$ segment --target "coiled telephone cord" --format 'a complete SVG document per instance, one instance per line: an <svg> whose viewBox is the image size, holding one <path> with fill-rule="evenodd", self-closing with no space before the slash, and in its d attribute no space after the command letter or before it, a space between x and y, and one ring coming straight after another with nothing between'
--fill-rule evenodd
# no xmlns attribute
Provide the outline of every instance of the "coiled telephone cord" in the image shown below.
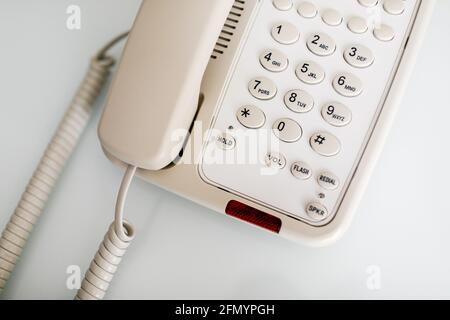
<svg viewBox="0 0 450 320"><path fill-rule="evenodd" d="M47 147L14 212L1 235L0 242L0 295L4 289L21 255L29 237L43 210L51 193L57 182L67 161L73 152L92 114L94 104L107 80L111 69L115 62L113 58L107 55L108 51L119 42L127 37L128 33L123 33L107 44L91 61L89 69L80 87L57 129L51 141ZM122 243L114 238L115 243L121 247ZM128 240L119 233L121 241ZM125 222L125 227L128 231L128 226Z"/></svg>

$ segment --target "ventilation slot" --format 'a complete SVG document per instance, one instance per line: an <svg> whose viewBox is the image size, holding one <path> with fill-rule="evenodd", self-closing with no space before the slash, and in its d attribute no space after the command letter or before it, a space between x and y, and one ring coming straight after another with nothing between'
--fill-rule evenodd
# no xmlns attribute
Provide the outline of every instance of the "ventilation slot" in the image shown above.
<svg viewBox="0 0 450 320"><path fill-rule="evenodd" d="M240 21L240 19L244 10L245 4L245 0L235 0L234 4L227 18L223 28L211 56L212 59L218 59L219 56L224 54L225 51L229 46L232 40L232 38Z"/></svg>

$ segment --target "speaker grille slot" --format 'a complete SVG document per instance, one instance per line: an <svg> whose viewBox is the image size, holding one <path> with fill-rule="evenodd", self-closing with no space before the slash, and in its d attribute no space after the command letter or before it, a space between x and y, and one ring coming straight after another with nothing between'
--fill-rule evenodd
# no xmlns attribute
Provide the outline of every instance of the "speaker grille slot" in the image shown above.
<svg viewBox="0 0 450 320"><path fill-rule="evenodd" d="M243 12L245 8L245 0L235 0L234 4L227 18L223 28L211 56L211 59L217 59L224 54L225 50L228 48L234 34Z"/></svg>

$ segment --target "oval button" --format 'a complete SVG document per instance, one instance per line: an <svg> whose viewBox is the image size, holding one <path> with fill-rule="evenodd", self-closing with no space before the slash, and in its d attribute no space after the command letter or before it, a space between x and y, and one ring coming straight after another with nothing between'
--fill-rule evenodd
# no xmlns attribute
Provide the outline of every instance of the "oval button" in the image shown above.
<svg viewBox="0 0 450 320"><path fill-rule="evenodd" d="M300 34L296 26L288 22L283 22L285 23L275 24L271 32L273 39L282 44L292 44L298 41L300 36Z"/></svg>
<svg viewBox="0 0 450 320"><path fill-rule="evenodd" d="M338 139L333 135L329 133L325 132L319 132L311 136L310 140L310 144L313 150L320 154L320 155L328 157L336 155L340 152L341 145Z"/></svg>
<svg viewBox="0 0 450 320"><path fill-rule="evenodd" d="M291 119L287 118L283 118L276 121L273 125L273 131L276 136L282 141L289 143L296 142L301 138L302 134L302 129L300 125L295 121Z"/></svg>
<svg viewBox="0 0 450 320"><path fill-rule="evenodd" d="M339 179L333 174L329 172L323 172L318 176L317 180L319 185L323 188L331 191L337 189L339 185Z"/></svg>
<svg viewBox="0 0 450 320"><path fill-rule="evenodd" d="M371 50L365 46L357 44L349 46L344 53L344 58L348 64L354 67L361 68L366 68L372 65L374 61L374 56Z"/></svg>
<svg viewBox="0 0 450 320"><path fill-rule="evenodd" d="M216 136L216 143L221 149L226 150L231 150L235 148L236 144L236 140L230 134L223 132L222 133Z"/></svg>
<svg viewBox="0 0 450 320"><path fill-rule="evenodd" d="M248 88L251 94L256 98L260 100L269 100L273 98L276 94L277 92L277 88L274 82L271 80L267 78L263 77L257 77L249 82L249 84Z"/></svg>
<svg viewBox="0 0 450 320"><path fill-rule="evenodd" d="M309 218L316 222L322 221L327 218L328 214L327 209L322 205L318 203L309 203L306 208L306 212Z"/></svg>
<svg viewBox="0 0 450 320"><path fill-rule="evenodd" d="M255 106L250 105L246 105L238 109L236 116L238 120L244 127L252 129L256 129L261 127L265 124L266 118L264 113L262 110Z"/></svg>
<svg viewBox="0 0 450 320"><path fill-rule="evenodd" d="M336 91L343 96L348 97L355 97L361 94L363 90L362 82L359 78L349 73L341 73L336 76L333 81L333 86Z"/></svg>
<svg viewBox="0 0 450 320"><path fill-rule="evenodd" d="M322 116L326 122L333 126L340 127L348 125L351 121L352 115L351 111L344 105L338 102L332 102L334 103L325 104L322 109Z"/></svg>
<svg viewBox="0 0 450 320"><path fill-rule="evenodd" d="M301 180L306 180L310 178L312 174L312 170L311 168L308 164L298 161L300 162L294 162L291 167L291 172L294 177Z"/></svg>
<svg viewBox="0 0 450 320"><path fill-rule="evenodd" d="M317 84L321 83L324 79L325 77L325 73L322 67L316 63L312 61L306 61L299 64L296 69L296 74L299 79L303 82L307 84Z"/></svg>
<svg viewBox="0 0 450 320"><path fill-rule="evenodd" d="M327 34L321 33L317 33L312 35L311 35L307 41L307 46L310 51L319 56L326 56L330 55L334 53L336 48L336 44L334 40L329 36Z"/></svg>
<svg viewBox="0 0 450 320"><path fill-rule="evenodd" d="M310 111L314 106L314 101L312 96L306 92L302 90L291 90L287 92L284 98L285 105L292 111L298 113L305 113Z"/></svg>
<svg viewBox="0 0 450 320"><path fill-rule="evenodd" d="M273 72L280 72L285 70L288 66L288 59L285 54L277 50L273 49L269 50L267 50L263 52L260 56L260 62L263 67L267 70Z"/></svg>
<svg viewBox="0 0 450 320"><path fill-rule="evenodd" d="M282 154L275 152L268 152L265 158L265 162L267 167L271 168L275 168L280 170L284 168L286 165L286 159Z"/></svg>

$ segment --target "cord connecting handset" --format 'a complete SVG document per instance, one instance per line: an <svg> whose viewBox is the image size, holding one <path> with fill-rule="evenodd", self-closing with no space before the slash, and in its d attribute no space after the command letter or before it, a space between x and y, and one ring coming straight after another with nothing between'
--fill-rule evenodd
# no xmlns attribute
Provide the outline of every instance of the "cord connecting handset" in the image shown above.
<svg viewBox="0 0 450 320"><path fill-rule="evenodd" d="M90 120L95 102L109 77L110 71L116 61L107 54L109 49L126 37L129 33L124 33L111 41L92 59L89 69L80 87L43 155L18 204L0 239L0 293L3 291L19 259L33 229L44 209L48 199L52 192L67 162L77 145L86 126Z"/></svg>

